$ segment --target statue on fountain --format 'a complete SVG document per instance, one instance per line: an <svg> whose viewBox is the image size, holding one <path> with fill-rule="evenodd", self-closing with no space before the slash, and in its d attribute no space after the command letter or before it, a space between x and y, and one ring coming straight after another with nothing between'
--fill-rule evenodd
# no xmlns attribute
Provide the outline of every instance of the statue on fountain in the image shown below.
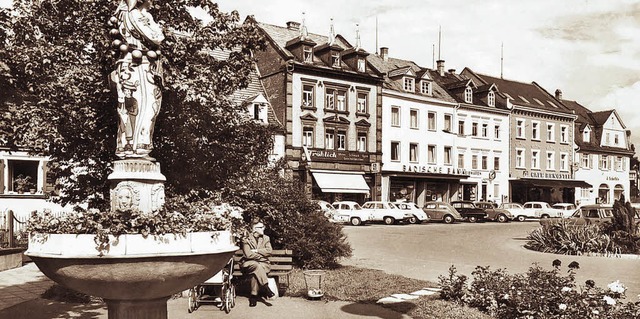
<svg viewBox="0 0 640 319"><path fill-rule="evenodd" d="M131 158L140 158L154 160L149 155L153 147L152 137L156 118L160 110L162 95L161 91L162 79L162 66L159 57L160 52L159 47L164 38L161 25L155 22L148 10L152 7L152 0L122 0L110 23L115 28L110 31L111 36L115 38L112 44L120 54L116 64L116 68L111 74L110 79L117 93L117 110L119 117L119 123L117 137L116 155L122 159Z"/></svg>

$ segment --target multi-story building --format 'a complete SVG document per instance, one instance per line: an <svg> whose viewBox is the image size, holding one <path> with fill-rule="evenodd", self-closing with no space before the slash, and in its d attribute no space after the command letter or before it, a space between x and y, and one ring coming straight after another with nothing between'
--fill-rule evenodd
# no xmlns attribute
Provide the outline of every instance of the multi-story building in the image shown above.
<svg viewBox="0 0 640 319"><path fill-rule="evenodd" d="M361 202L369 198L378 199L380 181L378 172L380 160L378 137L380 133L379 90L382 79L370 66L368 60L369 53L360 48L360 40L353 46L341 36L333 34L333 26L330 36L308 33L304 23L288 22L286 28L263 23L258 24L267 40L267 47L265 51L254 52L262 81L276 116L284 126L285 140L285 158L290 169L287 173L304 183L306 192L310 197L329 201L342 200L354 200Z"/></svg>
<svg viewBox="0 0 640 319"><path fill-rule="evenodd" d="M630 170L631 160L634 154L629 140L630 132L625 126L621 118L615 110L593 112L575 101L563 100L561 90L556 90L556 98L575 112L578 117L575 123L575 142L577 146L575 157L575 179L584 180L593 187L576 188L576 202L582 204L604 203L611 204L623 194L628 201L631 197L631 180Z"/></svg>
<svg viewBox="0 0 640 319"><path fill-rule="evenodd" d="M508 200L513 202L542 201L551 203L562 202L575 202L575 188L592 187L587 183L575 179L574 156L574 122L577 117L574 113L553 96L536 83L525 83L479 74L465 67L461 74L471 78L478 86L495 84L499 92L508 98L512 107L510 119L509 150L510 166L510 192Z"/></svg>
<svg viewBox="0 0 640 319"><path fill-rule="evenodd" d="M437 70L430 71L431 77L452 96L458 104L452 111L442 115L443 119L444 131L451 133L442 140L446 143L445 152L451 152L457 168L464 168L469 174L468 178L461 179L456 199L463 200L475 200L492 201L498 203L503 202L509 191L509 116L512 108L508 98L497 90L496 84L490 83L476 83L471 79L452 70L445 71L444 61L440 60L437 64Z"/></svg>

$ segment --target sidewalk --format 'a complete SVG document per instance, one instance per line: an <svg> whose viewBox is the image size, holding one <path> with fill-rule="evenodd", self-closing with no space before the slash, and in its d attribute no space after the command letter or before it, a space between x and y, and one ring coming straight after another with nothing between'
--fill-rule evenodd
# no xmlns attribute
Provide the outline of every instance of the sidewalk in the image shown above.
<svg viewBox="0 0 640 319"><path fill-rule="evenodd" d="M255 307L248 307L249 302L246 297L238 296L236 300L236 305L228 315L213 305L203 305L190 314L187 310L187 298L172 299L167 302L168 317L173 319L184 318L192 319L209 318L226 318L230 319L251 318L274 319L297 318L320 319L337 318L356 319L373 318L396 319L405 319L411 317L377 305L355 303L340 301L311 301L301 298L281 297L269 302L260 303ZM65 303L40 298L41 294L54 283L44 276L32 262L22 267L0 272L0 318L24 319L89 318L108 319L106 305L102 303L87 304Z"/></svg>

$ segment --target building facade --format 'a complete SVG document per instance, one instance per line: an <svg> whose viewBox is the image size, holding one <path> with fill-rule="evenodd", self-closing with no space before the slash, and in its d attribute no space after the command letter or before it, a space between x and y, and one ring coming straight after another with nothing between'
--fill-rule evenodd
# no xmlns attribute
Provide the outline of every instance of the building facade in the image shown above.
<svg viewBox="0 0 640 319"><path fill-rule="evenodd" d="M379 198L380 182L379 171L380 155L378 144L380 117L380 102L379 89L382 79L368 64L368 53L359 47L359 38L354 47L340 35L325 36L307 32L304 23L289 22L286 27L258 23L267 39L267 50L255 53L262 82L276 117L284 125L285 147L285 158L289 167L288 174L302 182L309 197L328 201L347 200L362 201Z"/></svg>

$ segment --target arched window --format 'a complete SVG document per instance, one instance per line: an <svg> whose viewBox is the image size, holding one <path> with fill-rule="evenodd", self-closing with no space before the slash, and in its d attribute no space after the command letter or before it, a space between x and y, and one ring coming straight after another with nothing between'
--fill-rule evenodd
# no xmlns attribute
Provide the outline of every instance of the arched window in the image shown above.
<svg viewBox="0 0 640 319"><path fill-rule="evenodd" d="M464 95L464 99L466 103L472 103L473 101L472 97L472 93L473 93L471 88L469 87L468 86L465 90Z"/></svg>
<svg viewBox="0 0 640 319"><path fill-rule="evenodd" d="M624 192L624 187L620 184L618 184L614 186L614 199L619 200L621 196Z"/></svg>
<svg viewBox="0 0 640 319"><path fill-rule="evenodd" d="M488 105L492 107L495 106L495 93L493 91L489 91L487 99L488 99Z"/></svg>
<svg viewBox="0 0 640 319"><path fill-rule="evenodd" d="M609 193L609 189L608 185L604 184L599 185L598 196L597 203L600 204L606 204L610 203Z"/></svg>

